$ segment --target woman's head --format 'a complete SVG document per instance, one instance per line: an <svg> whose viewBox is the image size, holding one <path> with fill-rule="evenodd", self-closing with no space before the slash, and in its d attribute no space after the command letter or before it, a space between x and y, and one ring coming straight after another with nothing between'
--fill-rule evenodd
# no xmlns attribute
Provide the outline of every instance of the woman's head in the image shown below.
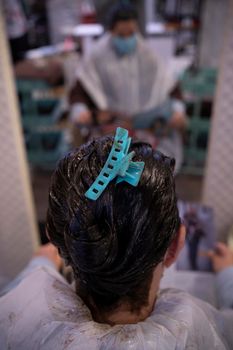
<svg viewBox="0 0 233 350"><path fill-rule="evenodd" d="M135 8L130 2L124 1L119 1L111 7L108 14L107 19L108 28L112 31L114 32L116 31L118 35L122 35L123 37L134 34L138 29L137 24L138 16L137 12Z"/></svg>
<svg viewBox="0 0 233 350"><path fill-rule="evenodd" d="M103 137L82 146L65 157L59 164L53 176L49 197L49 207L47 217L47 232L52 242L58 247L61 254L72 267L76 279L79 283L80 289L84 291L99 310L107 311L116 308L120 303L125 301L130 305L132 310L140 309L142 305L146 304L153 270L162 260L180 225L175 192L172 169L174 162L152 149L150 145L143 143L132 143L129 151L135 150L133 161L145 161L145 167L137 187L132 186L125 182L117 184L115 180L111 181L100 197L95 201L86 198L85 193L100 173L109 155L113 142L113 137Z"/></svg>
<svg viewBox="0 0 233 350"><path fill-rule="evenodd" d="M137 40L136 33L138 32L137 13L135 8L129 3L124 1L120 1L116 3L118 4L114 4L109 13L109 18L108 23L109 29L111 33L112 38L112 46L115 52L120 56L128 55L133 53L136 49L137 45Z"/></svg>

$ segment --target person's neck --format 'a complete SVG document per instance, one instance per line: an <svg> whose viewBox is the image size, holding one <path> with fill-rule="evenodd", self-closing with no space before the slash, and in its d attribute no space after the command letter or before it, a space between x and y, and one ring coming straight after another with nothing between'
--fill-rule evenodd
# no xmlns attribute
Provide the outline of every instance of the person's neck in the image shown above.
<svg viewBox="0 0 233 350"><path fill-rule="evenodd" d="M96 311L93 312L93 317L96 322L108 324L112 326L118 324L134 324L145 320L151 313L153 311L156 300L157 294L159 287L160 280L162 276L163 270L162 264L159 264L154 271L148 297L148 301L147 305L141 307L141 309L136 312L132 312L130 306L126 304L121 304L116 310L109 313L104 313Z"/></svg>

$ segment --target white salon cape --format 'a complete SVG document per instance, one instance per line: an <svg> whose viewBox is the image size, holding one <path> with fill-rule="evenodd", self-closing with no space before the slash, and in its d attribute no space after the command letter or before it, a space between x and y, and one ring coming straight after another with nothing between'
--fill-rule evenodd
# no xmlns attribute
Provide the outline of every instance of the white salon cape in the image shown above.
<svg viewBox="0 0 233 350"><path fill-rule="evenodd" d="M220 311L205 302L190 295L183 291L174 289L165 289L160 291L153 312L145 321L135 324L111 326L94 322L89 310L75 293L72 288L52 266L39 266L35 266L23 272L17 285L6 294L0 298L0 349L23 350L107 350L150 350L154 349L165 350L181 350L185 349L200 350L214 350L233 349L233 310L228 309Z"/></svg>
<svg viewBox="0 0 233 350"><path fill-rule="evenodd" d="M147 44L140 35L137 35L137 46L135 51L129 55L119 56L112 47L111 35L107 32L97 43L78 68L76 75L92 98L100 110L110 110L124 113L130 116L141 112L150 110L158 106L165 101L177 81L174 76Z"/></svg>

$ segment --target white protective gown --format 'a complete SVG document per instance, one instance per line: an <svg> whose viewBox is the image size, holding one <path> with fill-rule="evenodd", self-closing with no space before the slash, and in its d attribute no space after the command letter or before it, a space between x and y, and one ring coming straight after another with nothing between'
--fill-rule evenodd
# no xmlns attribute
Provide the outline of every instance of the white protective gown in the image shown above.
<svg viewBox="0 0 233 350"><path fill-rule="evenodd" d="M14 350L53 350L108 350L150 350L154 349L165 350L182 349L203 350L214 350L233 349L233 310L219 311L207 303L193 297L185 292L173 289L165 289L160 292L153 312L145 321L136 324L111 326L94 322L88 309L63 278L53 269L49 267L38 267L20 282L20 284L0 299L0 345L1 350L9 349Z"/></svg>
<svg viewBox="0 0 233 350"><path fill-rule="evenodd" d="M112 46L110 33L106 33L98 42L92 51L84 60L77 70L77 77L93 99L99 109L115 111L125 113L131 116L135 114L153 109L163 103L167 98L176 81L175 77L163 63L147 45L140 35L137 35L137 48L132 54L121 56L117 55Z"/></svg>

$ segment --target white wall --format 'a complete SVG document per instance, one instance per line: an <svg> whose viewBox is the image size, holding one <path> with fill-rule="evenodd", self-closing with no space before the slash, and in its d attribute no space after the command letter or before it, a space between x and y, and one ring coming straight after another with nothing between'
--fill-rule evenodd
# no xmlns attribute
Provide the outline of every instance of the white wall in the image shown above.
<svg viewBox="0 0 233 350"><path fill-rule="evenodd" d="M220 68L213 114L211 129L211 133L208 156L203 196L203 201L214 208L219 237L225 238L230 228L233 224L233 135L233 73L233 1L231 0L228 5L227 12L227 16L225 17L226 29L222 37L223 44L220 56Z"/></svg>
<svg viewBox="0 0 233 350"><path fill-rule="evenodd" d="M20 120L11 64L1 9L0 4L0 285L4 278L8 279L14 277L25 265L29 261L38 242L37 230L31 191L27 166Z"/></svg>

